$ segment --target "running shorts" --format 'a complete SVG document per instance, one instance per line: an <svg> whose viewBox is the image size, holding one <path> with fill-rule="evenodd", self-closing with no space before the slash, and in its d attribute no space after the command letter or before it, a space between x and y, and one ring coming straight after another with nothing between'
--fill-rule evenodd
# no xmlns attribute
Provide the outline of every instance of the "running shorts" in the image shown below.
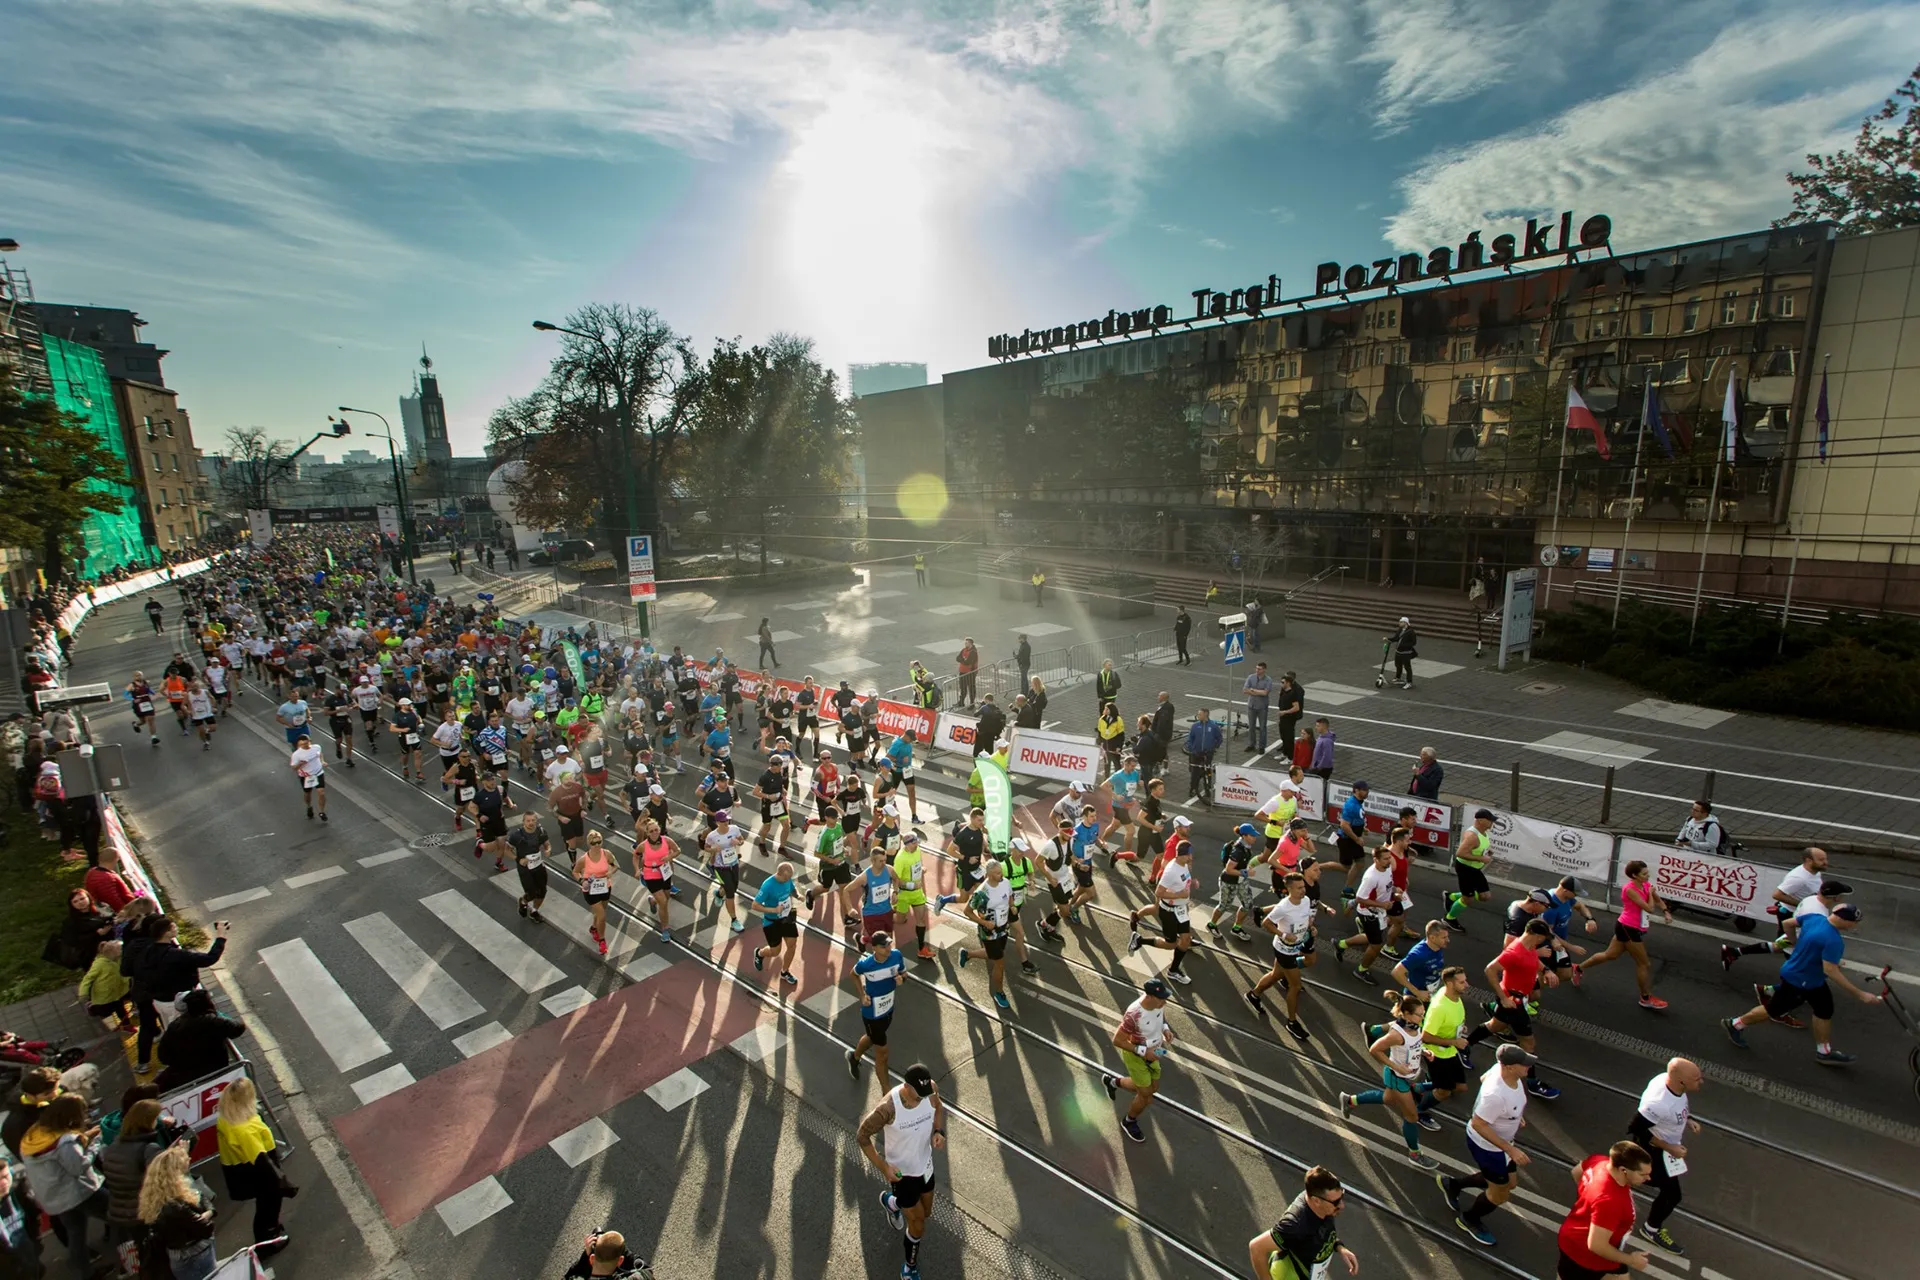
<svg viewBox="0 0 1920 1280"><path fill-rule="evenodd" d="M797 937L797 922L791 915L766 920L763 926L764 935L767 943L772 944Z"/></svg>
<svg viewBox="0 0 1920 1280"><path fill-rule="evenodd" d="M1463 894L1485 894L1490 892L1490 886L1483 867L1471 867L1456 861L1454 867L1458 889Z"/></svg>
<svg viewBox="0 0 1920 1280"><path fill-rule="evenodd" d="M889 1012L877 1018L862 1018L864 1033L874 1047L887 1047L887 1036L893 1014Z"/></svg>
<svg viewBox="0 0 1920 1280"><path fill-rule="evenodd" d="M1835 1006L1831 988L1825 983L1812 988L1805 988L1781 980L1776 986L1763 1007L1769 1016L1776 1018L1805 1003L1816 1018L1829 1019L1833 1017Z"/></svg>

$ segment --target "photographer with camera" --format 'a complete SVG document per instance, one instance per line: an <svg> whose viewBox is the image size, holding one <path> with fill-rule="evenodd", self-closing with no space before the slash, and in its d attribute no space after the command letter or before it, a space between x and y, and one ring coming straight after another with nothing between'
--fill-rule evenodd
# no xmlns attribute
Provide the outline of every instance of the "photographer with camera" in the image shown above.
<svg viewBox="0 0 1920 1280"><path fill-rule="evenodd" d="M633 1280L653 1280L653 1273L645 1262L628 1253L623 1235L617 1231L602 1229L586 1235L584 1253L564 1274L564 1280L582 1280L586 1278L617 1277Z"/></svg>

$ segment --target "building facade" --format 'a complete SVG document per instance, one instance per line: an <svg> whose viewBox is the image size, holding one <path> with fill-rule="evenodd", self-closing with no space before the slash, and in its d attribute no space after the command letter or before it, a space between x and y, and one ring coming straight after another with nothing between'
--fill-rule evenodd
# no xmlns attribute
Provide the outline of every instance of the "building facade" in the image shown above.
<svg viewBox="0 0 1920 1280"><path fill-rule="evenodd" d="M62 411L80 418L125 467L129 462L126 443L104 357L92 347L67 341L51 333L44 334L44 348L51 378L53 400ZM91 513L82 521L74 555L81 578L93 578L132 566L154 564L159 555L143 534L139 497L131 484L95 481L90 487L113 495L121 501L118 511Z"/></svg>
<svg viewBox="0 0 1920 1280"><path fill-rule="evenodd" d="M139 332L148 324L134 312L126 309L51 303L34 304L41 330L69 342L91 347L100 353L110 379L127 379L164 387L162 362L168 352L142 340Z"/></svg>
<svg viewBox="0 0 1920 1280"><path fill-rule="evenodd" d="M1211 296L1215 314L1183 321L1166 308L1132 313L1131 333L1103 338L1101 321L993 339L996 351L1034 351L943 379L946 480L956 513L1011 512L1031 539L1086 546L1113 527L1147 528L1159 550L1184 551L1208 525L1272 529L1300 573L1341 564L1370 582L1459 589L1477 560L1508 569L1550 560L1564 600L1621 572L1630 590L1692 590L1704 549L1707 592L1780 601L1793 577L1795 601L1920 612L1920 573L1907 567L1920 526L1920 469L1909 467L1900 441L1920 415L1919 231L1842 239L1821 225L1777 229L1629 254L1598 240L1536 255L1540 262L1481 260L1477 234L1419 283L1393 284L1394 262L1323 272L1314 295L1264 306L1261 286ZM1569 387L1592 409L1602 433L1566 430ZM1815 416L1824 366L1833 443L1820 462ZM1730 463L1722 415L1731 379L1737 416Z"/></svg>
<svg viewBox="0 0 1920 1280"><path fill-rule="evenodd" d="M906 362L884 362L880 363L857 363L849 366L848 389L852 396L859 397L926 385L928 380L928 371L926 363Z"/></svg>
<svg viewBox="0 0 1920 1280"><path fill-rule="evenodd" d="M415 375L413 395L401 397L399 402L408 460L413 463L444 464L452 458L445 407L429 357L423 353L420 362L421 372Z"/></svg>
<svg viewBox="0 0 1920 1280"><path fill-rule="evenodd" d="M203 475L188 413L178 405L176 392L164 386L118 377L111 381L147 542L168 554L190 553L206 535L214 519L210 487Z"/></svg>

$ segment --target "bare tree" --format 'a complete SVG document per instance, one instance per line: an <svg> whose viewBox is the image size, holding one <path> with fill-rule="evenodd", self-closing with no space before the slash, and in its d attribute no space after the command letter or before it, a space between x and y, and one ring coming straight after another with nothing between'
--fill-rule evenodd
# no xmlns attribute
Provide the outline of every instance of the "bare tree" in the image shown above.
<svg viewBox="0 0 1920 1280"><path fill-rule="evenodd" d="M1282 572L1288 557L1297 551L1290 530L1277 526L1241 526L1233 524L1213 523L1201 527L1193 540L1197 557L1208 570L1236 578L1243 573L1251 581L1257 581L1269 573Z"/></svg>
<svg viewBox="0 0 1920 1280"><path fill-rule="evenodd" d="M270 508L273 490L286 469L289 447L286 441L268 438L264 430L258 427L234 428L227 430L225 458L219 472L218 483L223 496L243 510Z"/></svg>

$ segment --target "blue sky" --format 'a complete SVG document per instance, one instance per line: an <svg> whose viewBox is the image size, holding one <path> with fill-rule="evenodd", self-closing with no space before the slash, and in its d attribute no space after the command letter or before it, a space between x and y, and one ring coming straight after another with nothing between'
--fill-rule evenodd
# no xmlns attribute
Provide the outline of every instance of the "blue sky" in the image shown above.
<svg viewBox="0 0 1920 1280"><path fill-rule="evenodd" d="M1290 295L1309 288L1314 264L1428 247L1527 212L1609 212L1618 248L1648 247L1761 226L1788 205L1782 173L1808 150L1834 147L1920 61L1920 5L1756 0L897 0L893 3L689 0L10 0L0 92L0 224L43 299L138 309L209 452L232 424L304 439L342 402L392 411L425 341L443 381L457 451L477 453L490 410L535 383L553 346L528 326L595 299L649 305L698 342L787 331L814 337L827 361L924 360L937 373L984 363L988 335L1252 283L1279 272Z"/></svg>

